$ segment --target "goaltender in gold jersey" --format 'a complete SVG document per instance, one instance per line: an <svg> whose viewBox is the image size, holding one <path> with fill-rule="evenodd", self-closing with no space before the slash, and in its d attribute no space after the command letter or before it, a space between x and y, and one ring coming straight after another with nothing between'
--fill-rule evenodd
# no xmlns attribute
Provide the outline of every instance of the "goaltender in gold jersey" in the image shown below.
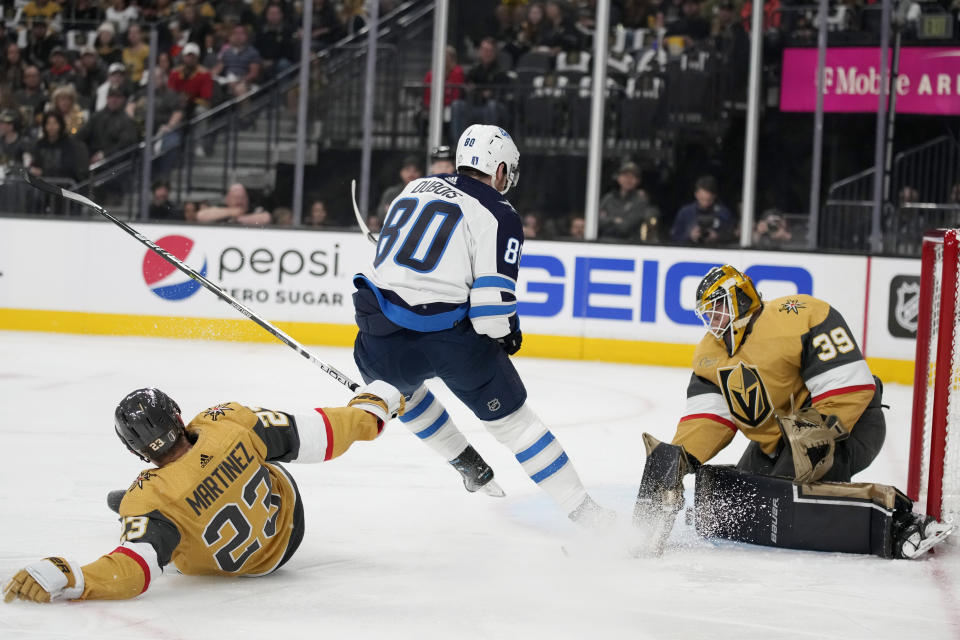
<svg viewBox="0 0 960 640"><path fill-rule="evenodd" d="M86 566L60 557L47 558L24 568L3 586L5 602L17 598L42 602L60 599L124 599L143 594L171 561L183 575L260 576L276 570L292 557L304 535L304 510L295 481L278 462L323 462L342 455L356 440L374 440L388 419L403 412L403 397L395 388L379 380L360 389L347 407L319 408L312 413L298 414L247 407L231 401L208 408L184 426L177 403L160 390L150 388L133 391L120 402L115 412L115 431L129 450L157 467L142 471L126 492L111 492L122 495L118 508L123 529L119 547Z"/></svg>
<svg viewBox="0 0 960 640"><path fill-rule="evenodd" d="M893 486L850 482L852 476L869 467L884 443L886 428L881 408L882 384L871 373L842 315L827 303L807 295L794 295L763 302L751 279L728 264L709 271L697 289L696 313L709 331L696 348L684 411L670 445L644 433L647 456L633 519L640 532L634 554L662 553L676 514L684 504L683 475L696 472L693 514L697 534L786 548L875 554L884 557L917 558L947 537L954 527L913 511L913 502ZM750 441L736 467L705 464L732 441L738 430Z"/></svg>

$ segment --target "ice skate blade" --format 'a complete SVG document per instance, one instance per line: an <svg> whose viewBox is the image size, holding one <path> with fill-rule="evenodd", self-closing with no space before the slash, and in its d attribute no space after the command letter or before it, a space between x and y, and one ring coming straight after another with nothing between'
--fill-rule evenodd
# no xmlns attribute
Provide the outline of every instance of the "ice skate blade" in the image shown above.
<svg viewBox="0 0 960 640"><path fill-rule="evenodd" d="M493 480L490 481L481 487L480 487L479 491L489 496L501 498L506 495L502 488Z"/></svg>

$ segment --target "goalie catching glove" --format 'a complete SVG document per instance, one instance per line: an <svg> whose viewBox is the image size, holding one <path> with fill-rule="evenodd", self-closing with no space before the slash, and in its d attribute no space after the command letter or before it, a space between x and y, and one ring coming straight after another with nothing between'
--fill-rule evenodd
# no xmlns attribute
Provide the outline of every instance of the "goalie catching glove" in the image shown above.
<svg viewBox="0 0 960 640"><path fill-rule="evenodd" d="M378 418L382 426L390 419L403 415L405 408L405 398L395 387L381 380L376 380L357 389L357 394L348 402L348 406L364 410Z"/></svg>
<svg viewBox="0 0 960 640"><path fill-rule="evenodd" d="M49 557L29 565L13 576L3 587L4 601L9 603L16 598L42 603L46 603L60 599L75 599L82 595L84 588L84 578L80 566L59 557Z"/></svg>
<svg viewBox="0 0 960 640"><path fill-rule="evenodd" d="M795 480L799 483L817 482L833 467L836 443L848 438L849 433L835 415L822 415L813 407L807 407L787 417L775 416L786 445L790 448L794 466Z"/></svg>
<svg viewBox="0 0 960 640"><path fill-rule="evenodd" d="M635 556L646 555L661 555L667 538L671 531L677 514L684 505L683 486L683 476L691 470L692 464L682 446L660 442L650 434L644 433L643 438L647 454L644 470L633 515L634 523L641 533L641 538L632 551Z"/></svg>

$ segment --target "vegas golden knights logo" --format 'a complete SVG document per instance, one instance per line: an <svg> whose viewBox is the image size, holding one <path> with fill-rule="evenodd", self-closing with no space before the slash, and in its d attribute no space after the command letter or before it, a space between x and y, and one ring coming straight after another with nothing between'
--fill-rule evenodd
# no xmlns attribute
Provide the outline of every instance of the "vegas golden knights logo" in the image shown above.
<svg viewBox="0 0 960 640"><path fill-rule="evenodd" d="M755 366L741 362L737 366L718 369L719 382L729 409L734 418L746 425L752 427L759 427L771 416L773 408L759 372Z"/></svg>

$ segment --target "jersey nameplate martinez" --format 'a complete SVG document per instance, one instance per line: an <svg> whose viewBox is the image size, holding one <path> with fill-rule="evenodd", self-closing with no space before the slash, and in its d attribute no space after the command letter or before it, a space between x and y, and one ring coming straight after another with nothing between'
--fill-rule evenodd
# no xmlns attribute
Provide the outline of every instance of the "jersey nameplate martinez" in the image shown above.
<svg viewBox="0 0 960 640"><path fill-rule="evenodd" d="M768 394L757 367L741 362L735 366L717 369L719 384L731 413L739 422L750 427L759 427L772 415L773 407Z"/></svg>

